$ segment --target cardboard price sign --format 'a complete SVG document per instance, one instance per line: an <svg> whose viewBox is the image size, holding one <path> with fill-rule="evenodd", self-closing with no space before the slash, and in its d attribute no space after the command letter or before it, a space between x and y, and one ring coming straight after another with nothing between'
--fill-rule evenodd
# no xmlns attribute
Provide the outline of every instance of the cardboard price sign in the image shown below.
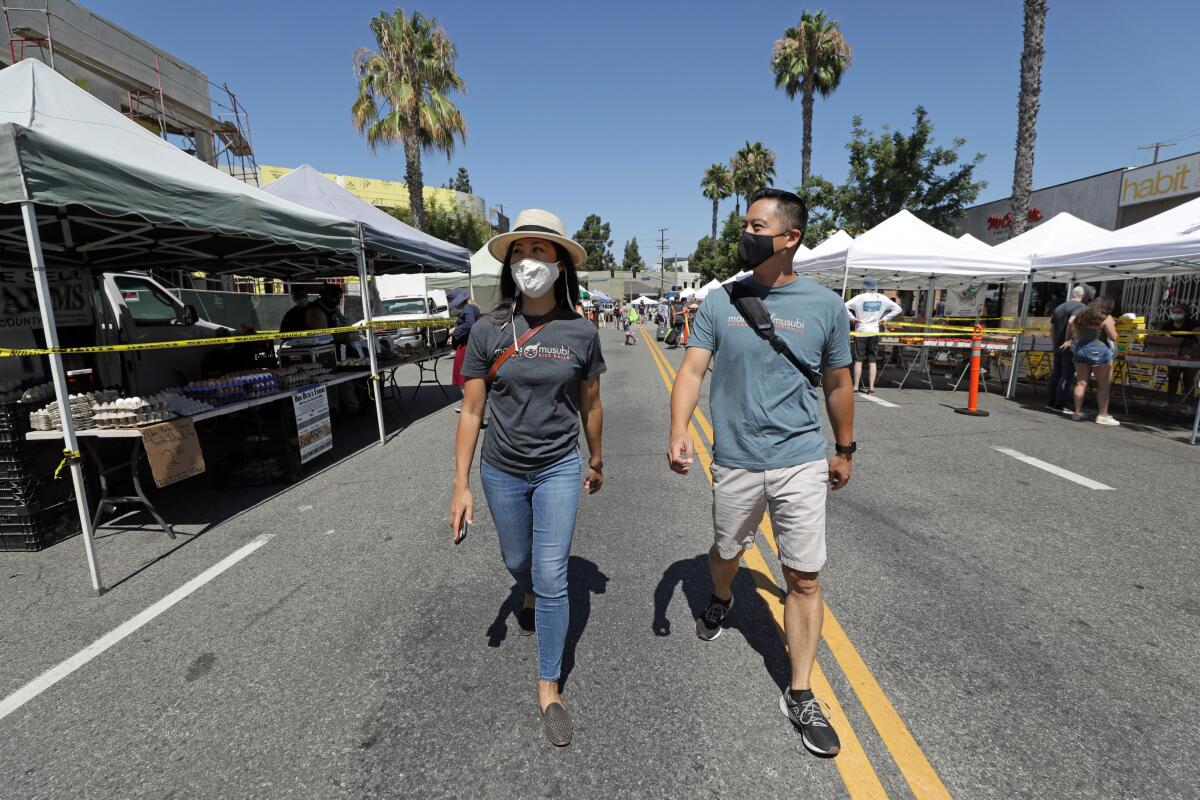
<svg viewBox="0 0 1200 800"><path fill-rule="evenodd" d="M205 472L206 467L194 423L190 416L145 427L140 429L142 440L156 485L160 488Z"/></svg>

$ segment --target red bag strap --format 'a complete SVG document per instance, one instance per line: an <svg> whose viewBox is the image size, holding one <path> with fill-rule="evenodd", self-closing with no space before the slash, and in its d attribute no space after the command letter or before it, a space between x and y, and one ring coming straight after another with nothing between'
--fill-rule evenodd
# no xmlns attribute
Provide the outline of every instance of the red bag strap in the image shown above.
<svg viewBox="0 0 1200 800"><path fill-rule="evenodd" d="M524 334L512 345L505 349L493 363L489 369L484 382L489 386L495 379L499 369L507 360L515 354L516 350L524 345L535 335L543 329L550 320L549 320L531 328Z"/></svg>

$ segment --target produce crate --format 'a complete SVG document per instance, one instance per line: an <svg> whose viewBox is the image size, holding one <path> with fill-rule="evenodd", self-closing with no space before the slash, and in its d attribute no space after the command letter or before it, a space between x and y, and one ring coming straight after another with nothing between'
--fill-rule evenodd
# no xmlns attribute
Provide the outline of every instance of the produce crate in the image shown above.
<svg viewBox="0 0 1200 800"><path fill-rule="evenodd" d="M31 513L0 513L0 551L39 551L81 532L75 504L72 499Z"/></svg>

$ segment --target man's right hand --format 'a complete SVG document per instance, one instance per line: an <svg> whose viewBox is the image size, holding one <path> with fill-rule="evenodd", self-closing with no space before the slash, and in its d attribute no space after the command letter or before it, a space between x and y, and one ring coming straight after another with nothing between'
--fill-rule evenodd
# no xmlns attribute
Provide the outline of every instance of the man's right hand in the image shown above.
<svg viewBox="0 0 1200 800"><path fill-rule="evenodd" d="M695 453L693 441L687 431L680 434L676 434L671 437L668 450L668 460L670 468L676 473L686 475L690 470L690 466L694 461Z"/></svg>

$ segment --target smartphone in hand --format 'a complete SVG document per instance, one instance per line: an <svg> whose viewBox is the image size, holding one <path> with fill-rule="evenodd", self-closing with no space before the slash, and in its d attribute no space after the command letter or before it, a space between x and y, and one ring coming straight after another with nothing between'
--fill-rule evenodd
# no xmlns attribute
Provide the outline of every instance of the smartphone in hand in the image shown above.
<svg viewBox="0 0 1200 800"><path fill-rule="evenodd" d="M465 515L464 516L456 533L454 540L454 544L460 544L467 536L469 529L469 524Z"/></svg>

